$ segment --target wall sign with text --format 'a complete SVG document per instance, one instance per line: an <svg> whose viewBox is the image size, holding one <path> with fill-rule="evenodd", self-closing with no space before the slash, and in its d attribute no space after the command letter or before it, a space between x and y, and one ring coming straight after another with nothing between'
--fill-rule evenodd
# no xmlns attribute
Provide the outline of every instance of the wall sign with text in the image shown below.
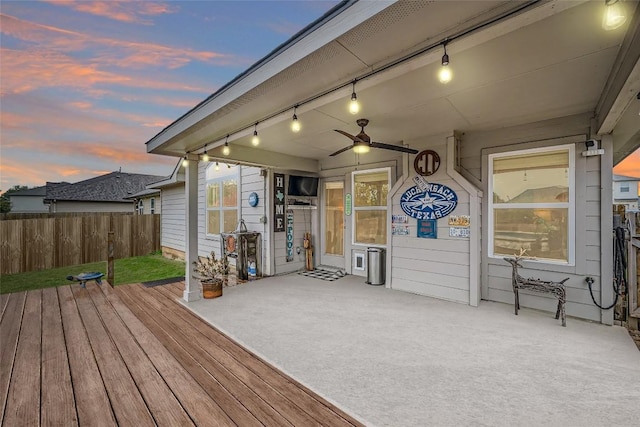
<svg viewBox="0 0 640 427"><path fill-rule="evenodd" d="M281 232L285 231L285 214L284 210L285 206L285 199L284 174L274 173L274 232Z"/></svg>
<svg viewBox="0 0 640 427"><path fill-rule="evenodd" d="M286 262L291 262L294 258L293 254L294 226L294 215L293 210L288 209L286 216L287 220L286 229Z"/></svg>
<svg viewBox="0 0 640 427"><path fill-rule="evenodd" d="M402 195L400 201L400 205L403 211L411 217L419 220L426 219L435 219L444 218L456 208L458 199L456 193L451 189L445 185L434 183L429 183L425 191L417 186L410 187Z"/></svg>
<svg viewBox="0 0 640 427"><path fill-rule="evenodd" d="M424 150L416 155L414 162L414 169L416 173L422 176L429 176L434 174L439 169L440 163L440 157L435 151L431 150Z"/></svg>

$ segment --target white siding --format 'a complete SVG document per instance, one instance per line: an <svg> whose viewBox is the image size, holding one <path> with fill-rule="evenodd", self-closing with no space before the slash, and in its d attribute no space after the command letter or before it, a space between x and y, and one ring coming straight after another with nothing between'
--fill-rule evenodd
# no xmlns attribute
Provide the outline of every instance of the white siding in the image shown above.
<svg viewBox="0 0 640 427"><path fill-rule="evenodd" d="M185 234L185 188L183 183L172 187L163 188L161 191L161 196L163 200L161 207L161 246L184 252Z"/></svg>
<svg viewBox="0 0 640 427"><path fill-rule="evenodd" d="M600 160L599 156L583 157L580 153L585 150L582 142L586 139L589 129L589 116L579 115L509 128L480 132L467 132L462 138L462 165L466 172L481 180L486 197L491 197L487 192L488 179L487 172L487 154L576 143L575 158L576 237L575 241L576 261L574 266L526 261L519 273L526 277L534 277L546 280L561 280L568 277L566 310L568 315L600 322L600 311L592 302L584 279L587 275L595 278L593 289L596 300L600 301ZM502 258L489 258L486 237L483 241L482 270L482 299L513 304L514 300L511 281L511 268ZM555 312L556 300L549 296L521 292L520 306ZM485 200L483 208L483 230L489 230L486 222L488 205ZM609 278L603 286L611 286Z"/></svg>
<svg viewBox="0 0 640 427"><path fill-rule="evenodd" d="M293 257L293 261L286 262L286 231L282 232L274 233L274 243L275 272L279 274L296 271L305 268L305 250L303 245L304 233L308 232L312 233L312 242L313 246L319 246L319 242L313 240L318 235L315 231L317 227L318 210L307 208L301 209L292 209L294 217L293 238L294 250ZM317 254L314 249L314 263L318 265ZM301 249L298 255L296 248ZM285 223L286 221L286 212L285 214Z"/></svg>
<svg viewBox="0 0 640 427"><path fill-rule="evenodd" d="M409 236L392 235L391 286L394 289L467 304L470 304L470 247L469 238L449 237L448 216L437 220L437 239L417 238L417 220L409 217ZM429 138L419 144L410 144L421 149L431 148L440 155L441 166L435 174L426 178L428 182L442 184L452 189L458 197L458 203L451 215L470 215L469 194L446 173L446 137ZM408 178L402 185L392 199L392 214L405 215L400 206L400 198L407 189L415 185L412 179L416 174L412 167L408 174ZM472 217L472 221L478 220Z"/></svg>

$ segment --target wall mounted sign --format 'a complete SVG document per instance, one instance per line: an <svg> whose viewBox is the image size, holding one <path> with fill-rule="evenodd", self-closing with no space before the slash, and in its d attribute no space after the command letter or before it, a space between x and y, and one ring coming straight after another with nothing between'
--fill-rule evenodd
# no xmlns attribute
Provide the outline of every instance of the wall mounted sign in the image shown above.
<svg viewBox="0 0 640 427"><path fill-rule="evenodd" d="M434 174L438 169L440 165L440 157L435 151L431 150L424 150L416 155L414 162L414 168L417 173L422 176L429 176Z"/></svg>
<svg viewBox="0 0 640 427"><path fill-rule="evenodd" d="M273 196L274 204L274 232L281 232L285 231L284 216L285 216L284 209L285 205L285 201L284 174L274 173L274 198Z"/></svg>
<svg viewBox="0 0 640 427"><path fill-rule="evenodd" d="M405 215L401 215L393 214L392 217L392 223L399 224L408 224L408 217Z"/></svg>
<svg viewBox="0 0 640 427"><path fill-rule="evenodd" d="M417 220L417 237L422 238L426 238L437 239L437 220L433 219L428 219L424 220Z"/></svg>
<svg viewBox="0 0 640 427"><path fill-rule="evenodd" d="M470 228L468 227L450 227L449 230L449 236L452 237L470 237Z"/></svg>
<svg viewBox="0 0 640 427"><path fill-rule="evenodd" d="M345 196L345 215L350 216L352 212L352 195L349 193L348 192Z"/></svg>
<svg viewBox="0 0 640 427"><path fill-rule="evenodd" d="M400 200L400 205L403 211L411 217L419 220L426 219L437 219L445 217L455 209L457 205L457 194L451 189L445 185L434 183L430 183L426 191L422 191L419 187L415 186L411 187L404 192Z"/></svg>
<svg viewBox="0 0 640 427"><path fill-rule="evenodd" d="M409 229L409 227L405 225L392 224L392 235L408 235L410 234Z"/></svg>
<svg viewBox="0 0 640 427"><path fill-rule="evenodd" d="M287 210L286 217L287 222L286 229L286 261L289 262L293 261L293 253L294 217L293 210Z"/></svg>
<svg viewBox="0 0 640 427"><path fill-rule="evenodd" d="M448 219L448 225L452 226L463 227L469 227L470 225L470 216L468 215L450 215Z"/></svg>
<svg viewBox="0 0 640 427"><path fill-rule="evenodd" d="M252 192L249 196L248 202L251 207L255 207L258 205L259 199L258 195L256 192Z"/></svg>
<svg viewBox="0 0 640 427"><path fill-rule="evenodd" d="M415 175L417 176L414 176L413 180L418 188L422 191L427 191L429 188L429 182L423 177L419 175Z"/></svg>

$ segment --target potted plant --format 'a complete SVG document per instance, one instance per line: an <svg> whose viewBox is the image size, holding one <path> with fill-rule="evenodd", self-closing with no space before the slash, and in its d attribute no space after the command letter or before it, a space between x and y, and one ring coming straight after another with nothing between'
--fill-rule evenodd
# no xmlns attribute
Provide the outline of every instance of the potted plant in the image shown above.
<svg viewBox="0 0 640 427"><path fill-rule="evenodd" d="M202 285L203 297L208 299L222 296L222 289L229 273L229 267L228 260L224 257L220 259L217 259L214 250L207 257L199 257L199 259L193 263L193 269L195 277L199 279Z"/></svg>

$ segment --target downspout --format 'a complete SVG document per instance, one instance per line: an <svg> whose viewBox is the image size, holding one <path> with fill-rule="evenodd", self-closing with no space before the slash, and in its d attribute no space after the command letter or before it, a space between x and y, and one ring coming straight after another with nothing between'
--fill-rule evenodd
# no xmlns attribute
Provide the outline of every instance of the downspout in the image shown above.
<svg viewBox="0 0 640 427"><path fill-rule="evenodd" d="M459 173L455 168L456 154L456 143L459 138L455 131L454 135L447 137L447 154L446 158L447 174L470 195L470 220L469 275L469 305L477 307L481 298L480 288L481 284L480 272L481 248L480 222L481 202L483 195L482 191L476 187Z"/></svg>

